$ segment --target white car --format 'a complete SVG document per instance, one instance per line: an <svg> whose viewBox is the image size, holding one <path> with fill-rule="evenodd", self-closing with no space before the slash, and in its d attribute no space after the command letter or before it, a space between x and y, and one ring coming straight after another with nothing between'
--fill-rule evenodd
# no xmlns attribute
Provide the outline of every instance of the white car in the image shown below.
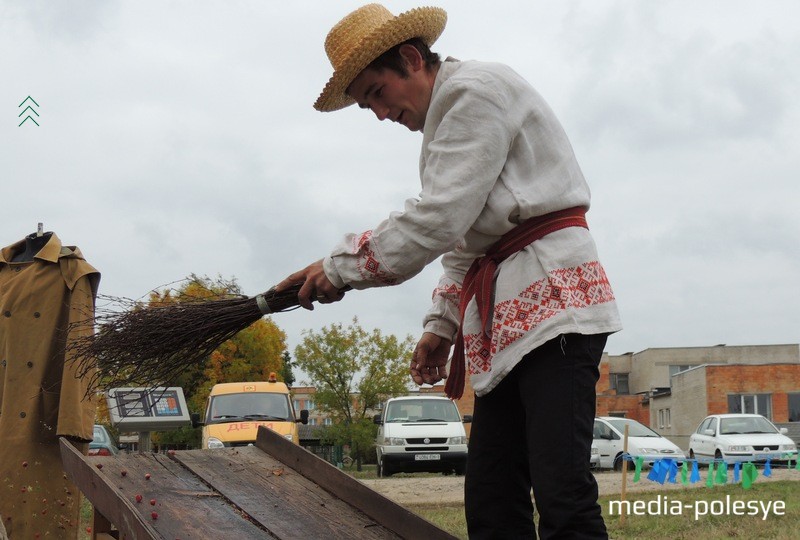
<svg viewBox="0 0 800 540"><path fill-rule="evenodd" d="M600 457L599 448L593 444L591 448L590 461L590 468L593 470L598 469L600 465Z"/></svg>
<svg viewBox="0 0 800 540"><path fill-rule="evenodd" d="M645 464L650 467L656 460L670 458L682 463L685 457L683 451L676 445L648 427L632 419L613 417L599 417L594 420L594 436L593 445L599 449L600 455L600 468L612 468L616 470L621 470L623 460L624 436L625 426L628 425L628 453L633 460L641 456L645 458ZM629 469L633 467L633 463L629 463Z"/></svg>
<svg viewBox="0 0 800 540"><path fill-rule="evenodd" d="M689 449L690 458L708 462L714 459L721 459L727 462L739 462L775 460L785 460L788 454L796 458L797 446L786 434L786 428L777 429L765 416L754 414L721 414L707 416L690 438Z"/></svg>

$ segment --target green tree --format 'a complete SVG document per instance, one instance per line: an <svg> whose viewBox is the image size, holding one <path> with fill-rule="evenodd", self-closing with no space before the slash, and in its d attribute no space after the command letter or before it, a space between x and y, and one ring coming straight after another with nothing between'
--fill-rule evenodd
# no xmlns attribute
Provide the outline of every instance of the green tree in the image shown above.
<svg viewBox="0 0 800 540"><path fill-rule="evenodd" d="M369 416L381 403L390 397L406 394L408 390L408 368L412 356L414 341L410 335L401 341L393 335L385 336L378 329L368 332L362 329L356 317L346 329L342 324L333 324L317 333L311 330L303 331L303 342L295 348L296 365L309 375L311 384L316 387L315 402L318 408L332 416L333 424L326 432L326 438L337 444L349 444L359 471L364 456L374 442L376 429Z"/></svg>
<svg viewBox="0 0 800 540"><path fill-rule="evenodd" d="M295 377L292 370L292 362L290 353L288 351L284 351L283 356L283 365L280 373L280 377L282 381L286 383L287 386L291 387L295 381Z"/></svg>
<svg viewBox="0 0 800 540"><path fill-rule="evenodd" d="M229 382L267 380L271 372L281 373L283 369L283 358L286 351L286 334L269 318L262 318L237 334L218 348L203 362L183 371L170 385L182 387L190 411L203 414L210 390L216 383ZM221 298L243 294L235 279L225 280L219 277L215 280L192 274L187 282L176 291L168 290L152 293L148 305L155 306L170 303ZM200 447L200 428L182 428L178 430L153 433L153 443L165 445Z"/></svg>

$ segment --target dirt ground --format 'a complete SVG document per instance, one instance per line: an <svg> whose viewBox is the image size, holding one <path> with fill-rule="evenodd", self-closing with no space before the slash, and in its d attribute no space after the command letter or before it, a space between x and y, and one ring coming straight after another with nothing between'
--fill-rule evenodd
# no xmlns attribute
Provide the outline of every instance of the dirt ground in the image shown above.
<svg viewBox="0 0 800 540"><path fill-rule="evenodd" d="M421 478L407 477L395 477L376 479L361 480L365 485L402 505L419 504L443 504L450 505L463 504L463 495L464 477L442 476ZM633 483L633 474L628 472L627 483L627 492L660 491L691 488L705 487L706 470L701 470L702 481L684 487L681 483L671 484L666 481L664 485L648 480L644 470L638 483ZM600 495L620 494L622 486L622 473L606 471L594 474L598 483ZM773 469L771 477L764 477L761 469L755 483L783 480L800 481L800 471L792 469ZM732 478L732 471L729 471L729 478Z"/></svg>

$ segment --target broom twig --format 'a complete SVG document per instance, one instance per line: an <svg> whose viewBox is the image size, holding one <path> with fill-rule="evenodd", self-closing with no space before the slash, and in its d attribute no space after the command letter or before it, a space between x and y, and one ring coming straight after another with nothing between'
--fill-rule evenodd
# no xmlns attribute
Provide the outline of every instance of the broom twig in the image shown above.
<svg viewBox="0 0 800 540"><path fill-rule="evenodd" d="M179 298L170 303L145 305L140 301L98 296L100 301L90 322L97 329L93 334L72 340L67 346L68 356L78 363L77 376L89 378L90 391L127 386L139 386L150 388L166 384L186 370L203 364L213 351L229 339L267 314L292 310L299 306L297 295L301 285L297 285L277 293L274 288L253 297L226 294L213 298ZM87 321L78 324L86 325Z"/></svg>

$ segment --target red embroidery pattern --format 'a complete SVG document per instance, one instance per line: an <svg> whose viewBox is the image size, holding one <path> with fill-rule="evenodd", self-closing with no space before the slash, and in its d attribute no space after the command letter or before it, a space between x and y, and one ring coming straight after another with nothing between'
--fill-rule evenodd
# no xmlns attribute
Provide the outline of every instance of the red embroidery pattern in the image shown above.
<svg viewBox="0 0 800 540"><path fill-rule="evenodd" d="M477 333L465 335L465 347L470 373L482 373L490 371L492 357L542 323L569 308L578 309L613 301L614 295L602 265L597 261L581 264L577 267L554 270L548 274L548 278L535 282L520 292L516 298L495 304L492 327L491 352L485 348Z"/></svg>
<svg viewBox="0 0 800 540"><path fill-rule="evenodd" d="M435 301L436 297L440 297L452 304L457 308L458 308L460 301L461 289L457 284L453 284L446 286L440 286L434 289L431 299Z"/></svg>
<svg viewBox="0 0 800 540"><path fill-rule="evenodd" d="M366 280L377 281L387 285L391 285L395 284L399 281L396 275L384 269L379 261L377 256L371 247L372 230L368 230L357 237L353 247L353 253L360 256L356 264L359 274Z"/></svg>

